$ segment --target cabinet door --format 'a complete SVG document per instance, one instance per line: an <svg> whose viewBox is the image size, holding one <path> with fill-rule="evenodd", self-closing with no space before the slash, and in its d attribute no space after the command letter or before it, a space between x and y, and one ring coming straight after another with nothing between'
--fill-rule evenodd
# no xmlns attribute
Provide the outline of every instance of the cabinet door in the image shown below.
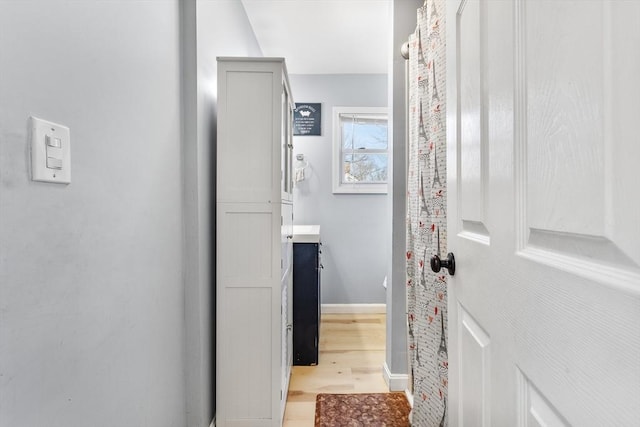
<svg viewBox="0 0 640 427"><path fill-rule="evenodd" d="M282 347L281 362L282 367L281 402L283 408L286 401L289 380L292 361L292 330L293 326L292 301L293 290L292 287L293 265L293 246L292 242L293 232L293 207L291 203L282 203L281 213L282 217L281 258L282 271L281 282L281 343Z"/></svg>
<svg viewBox="0 0 640 427"><path fill-rule="evenodd" d="M281 117L282 121L281 136L282 147L281 152L282 160L281 169L282 167L281 181L282 201L292 201L293 182L292 169L293 144L292 143L293 109L293 103L287 85L284 83L282 95L282 113Z"/></svg>
<svg viewBox="0 0 640 427"><path fill-rule="evenodd" d="M239 64L228 62L221 62L219 66L218 135L216 147L217 155L217 201L233 203L238 202L254 202L258 203L271 202L277 195L277 171L273 168L278 168L277 129L279 125L279 111L273 108L278 106L277 92L274 93L274 77L278 75L263 64Z"/></svg>
<svg viewBox="0 0 640 427"><path fill-rule="evenodd" d="M318 361L320 306L319 282L320 278L319 243L294 243L294 318L294 345L293 350L294 364L300 366L316 365Z"/></svg>
<svg viewBox="0 0 640 427"><path fill-rule="evenodd" d="M217 340L216 373L217 389L225 392L217 394L217 417L219 426L227 426L242 420L256 421L251 426L263 425L257 421L276 417L273 405L274 395L279 388L271 376L280 351L278 331L273 328L280 319L278 313L280 306L276 286L279 276L276 269L278 261L273 252L279 252L274 238L279 230L278 223L279 210L268 204L240 203L218 203L216 223L217 234L216 305L216 332Z"/></svg>

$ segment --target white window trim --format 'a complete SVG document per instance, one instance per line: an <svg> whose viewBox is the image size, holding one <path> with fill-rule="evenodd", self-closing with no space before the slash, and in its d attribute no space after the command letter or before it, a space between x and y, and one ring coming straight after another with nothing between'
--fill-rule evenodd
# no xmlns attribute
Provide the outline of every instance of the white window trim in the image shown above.
<svg viewBox="0 0 640 427"><path fill-rule="evenodd" d="M332 172L333 194L387 194L388 190L388 181L389 177L387 177L387 183L342 183L341 179L342 169L341 148L342 138L340 126L340 115L352 113L363 114L371 113L374 114L384 114L388 116L388 109L385 107L333 107L333 151ZM390 156L390 148L388 144L387 149L388 160Z"/></svg>

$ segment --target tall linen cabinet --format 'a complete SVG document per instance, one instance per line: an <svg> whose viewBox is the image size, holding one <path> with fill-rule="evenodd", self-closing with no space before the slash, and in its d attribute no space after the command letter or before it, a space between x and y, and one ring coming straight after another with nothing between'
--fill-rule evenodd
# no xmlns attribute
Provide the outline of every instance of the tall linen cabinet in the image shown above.
<svg viewBox="0 0 640 427"><path fill-rule="evenodd" d="M293 220L291 167L292 163L292 125L294 104L291 96L284 58L218 58L218 109L216 165L216 426L279 427L282 423L292 362L292 226Z"/></svg>

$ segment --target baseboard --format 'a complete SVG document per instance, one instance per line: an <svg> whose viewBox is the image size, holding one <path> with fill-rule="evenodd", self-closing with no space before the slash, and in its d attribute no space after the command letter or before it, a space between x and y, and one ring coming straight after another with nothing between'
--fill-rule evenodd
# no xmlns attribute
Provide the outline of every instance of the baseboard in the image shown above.
<svg viewBox="0 0 640 427"><path fill-rule="evenodd" d="M408 374L395 374L391 373L385 360L383 367L383 375L384 379L387 384L390 391L405 391L408 386Z"/></svg>
<svg viewBox="0 0 640 427"><path fill-rule="evenodd" d="M321 309L322 313L333 314L386 314L386 304L322 304Z"/></svg>
<svg viewBox="0 0 640 427"><path fill-rule="evenodd" d="M414 398L413 394L412 394L408 388L406 389L405 390L405 394L409 403L410 407L413 408Z"/></svg>

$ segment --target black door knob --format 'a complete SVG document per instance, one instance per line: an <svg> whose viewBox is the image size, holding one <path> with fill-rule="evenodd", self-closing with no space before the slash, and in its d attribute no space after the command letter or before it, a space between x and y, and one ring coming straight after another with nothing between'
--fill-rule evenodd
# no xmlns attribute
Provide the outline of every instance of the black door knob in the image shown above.
<svg viewBox="0 0 640 427"><path fill-rule="evenodd" d="M433 272L440 272L441 268L445 268L448 269L449 275L453 276L455 273L455 258L453 253L448 253L446 260L441 260L438 255L433 255L430 260L431 268Z"/></svg>

